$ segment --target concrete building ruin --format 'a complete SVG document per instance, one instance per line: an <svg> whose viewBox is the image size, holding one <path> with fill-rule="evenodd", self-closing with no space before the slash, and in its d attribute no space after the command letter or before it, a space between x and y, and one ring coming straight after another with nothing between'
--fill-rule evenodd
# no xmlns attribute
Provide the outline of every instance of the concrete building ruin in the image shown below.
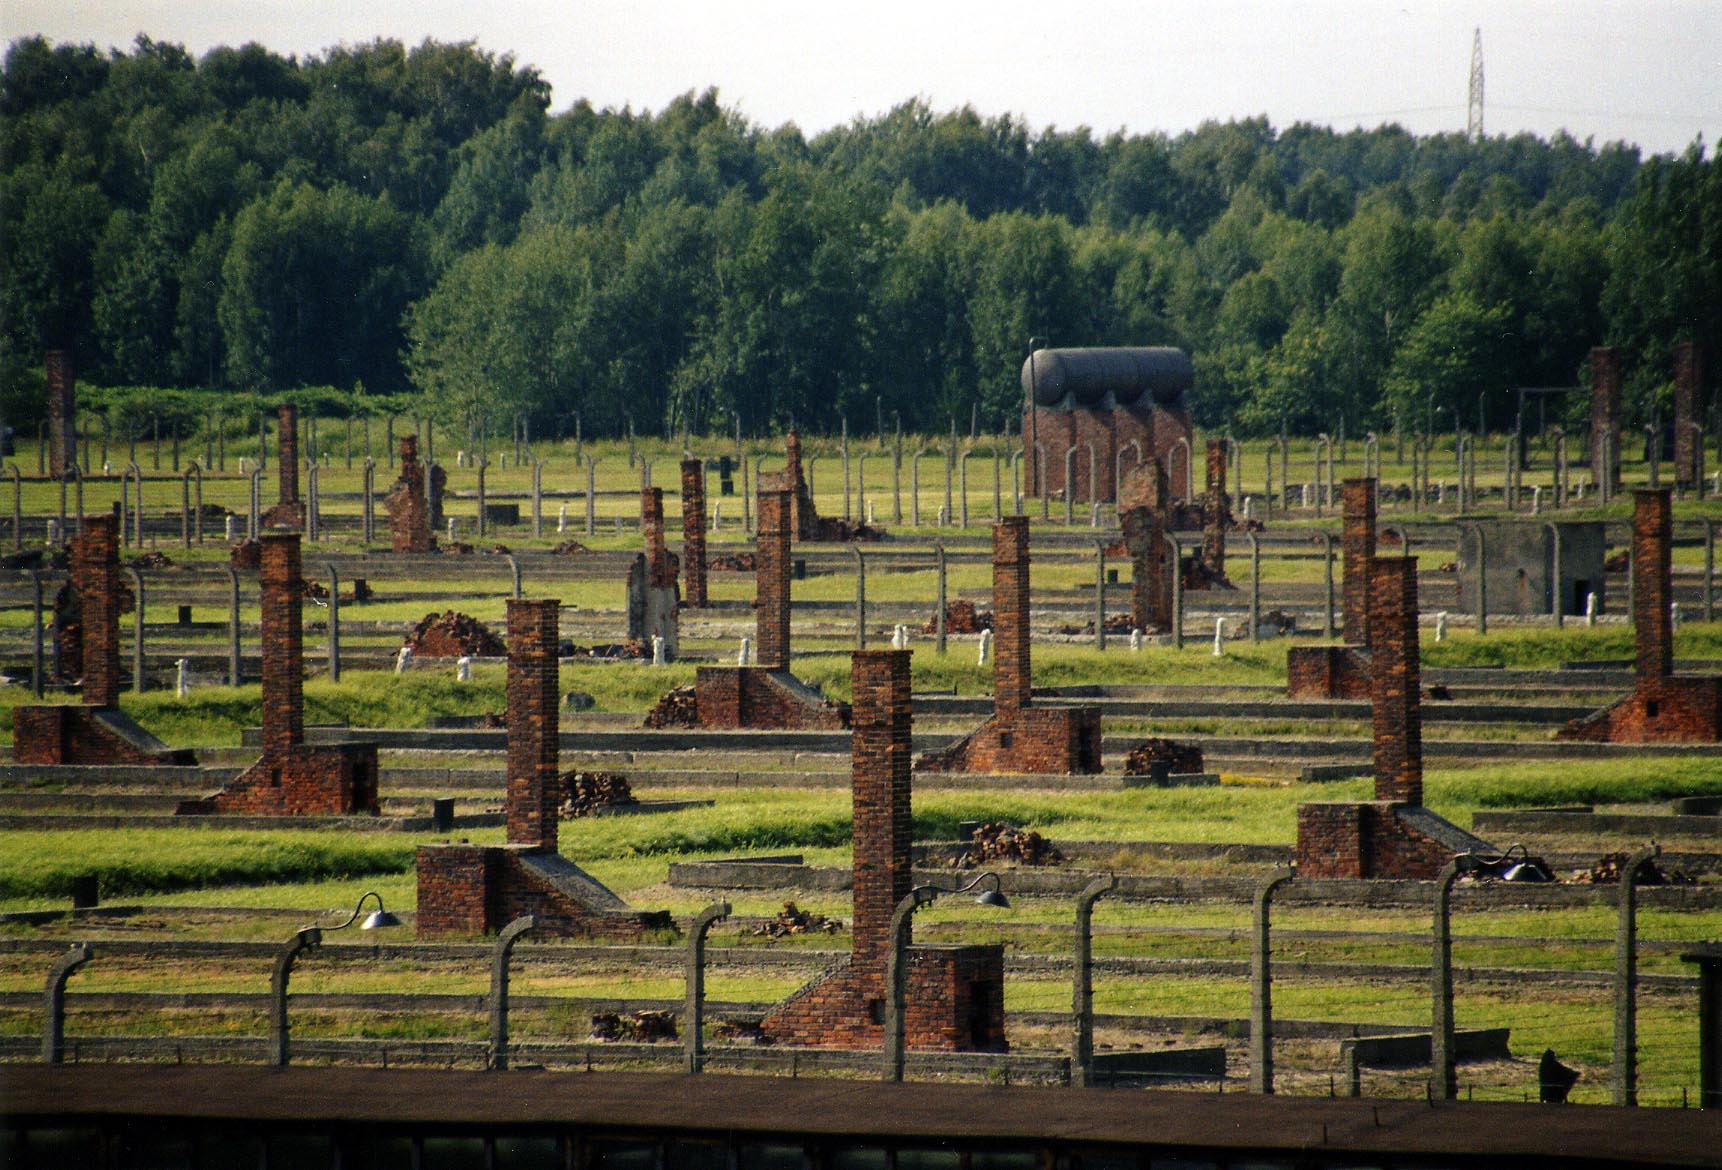
<svg viewBox="0 0 1722 1170"><path fill-rule="evenodd" d="M1070 464L1071 499L1117 500L1116 478L1121 452L1133 448L1136 464L1169 458L1177 447L1183 447L1184 477L1194 480L1190 465L1192 428L1185 399L1194 384L1193 366L1184 351L1166 346L1035 350L1025 361L1020 374L1025 406L1021 437L1027 456L1024 495L1059 497L1066 492L1066 457L1072 448L1078 449Z"/></svg>
<svg viewBox="0 0 1722 1170"><path fill-rule="evenodd" d="M562 787L559 774L558 601L554 599L508 600L506 844L498 846L446 843L419 846L416 853L418 893L417 932L419 938L492 933L523 914L535 915L539 935L628 941L654 930L674 930L668 913L631 910L616 894L560 854L558 833Z"/></svg>
<svg viewBox="0 0 1722 1170"><path fill-rule="evenodd" d="M1606 609L1606 533L1602 521L1556 521L1494 520L1467 522L1457 531L1455 561L1459 610L1473 614L1477 607L1477 536L1483 539L1483 589L1487 613L1528 617L1551 614L1558 599L1563 615L1584 615L1590 594L1596 594L1598 613Z"/></svg>
<svg viewBox="0 0 1722 1170"><path fill-rule="evenodd" d="M850 960L797 991L765 1016L760 1029L767 1038L782 1043L849 1048L876 1048L882 1045L886 966L891 943L890 928L895 907L911 890L911 737L910 650L857 651L852 655L853 941ZM967 1051L1006 1051L1003 996L1004 957L1002 944L911 947L908 952L904 1026L907 1047Z"/></svg>

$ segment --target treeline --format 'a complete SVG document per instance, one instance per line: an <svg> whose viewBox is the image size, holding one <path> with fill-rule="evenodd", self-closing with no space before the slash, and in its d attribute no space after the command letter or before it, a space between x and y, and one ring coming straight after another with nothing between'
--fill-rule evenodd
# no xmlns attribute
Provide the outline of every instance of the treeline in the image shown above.
<svg viewBox="0 0 1722 1170"><path fill-rule="evenodd" d="M1173 344L1196 358L1198 421L1240 434L1453 423L1511 425L1515 386L1574 385L1590 346L1608 341L1626 350L1631 421L1666 411L1672 343L1696 337L1722 367L1722 164L1698 142L1680 157L1641 160L1635 147L1534 138L1413 137L1395 125L1348 133L1250 120L1210 124L1178 137L1032 129L1013 117L934 111L917 101L814 137L751 125L708 92L682 96L659 112L548 108L548 87L533 69L467 44L376 42L299 60L250 45L194 57L148 38L113 54L31 38L10 45L0 81L0 402L12 420L39 412L42 349L73 349L83 378L102 385L223 388L258 395L329 386L348 396L417 394L444 419L530 413L536 431L641 429L812 426L967 428L974 405L989 428L1016 417L1019 367L1031 335L1058 345Z"/></svg>

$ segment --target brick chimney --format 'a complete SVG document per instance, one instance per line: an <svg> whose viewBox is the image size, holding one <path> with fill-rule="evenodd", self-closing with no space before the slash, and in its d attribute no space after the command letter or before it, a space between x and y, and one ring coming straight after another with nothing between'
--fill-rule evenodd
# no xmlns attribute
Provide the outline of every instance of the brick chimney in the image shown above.
<svg viewBox="0 0 1722 1170"><path fill-rule="evenodd" d="M83 662L83 703L89 706L111 709L117 705L120 688L119 625L121 588L118 563L118 520L113 514L83 516L81 530L70 542L70 579L79 603Z"/></svg>
<svg viewBox="0 0 1722 1170"><path fill-rule="evenodd" d="M1702 351L1695 342L1685 341L1677 344L1674 351L1674 418L1675 428L1674 449L1675 481L1678 486L1689 488L1697 486L1702 476L1702 433L1694 429L1693 424L1701 424L1701 390L1703 378Z"/></svg>
<svg viewBox="0 0 1722 1170"><path fill-rule="evenodd" d="M757 498L756 574L756 661L760 667L785 671L789 665L790 626L790 587L791 509L792 489L760 489Z"/></svg>
<svg viewBox="0 0 1722 1170"><path fill-rule="evenodd" d="M683 529L683 557L684 597L690 607L705 607L708 603L707 579L705 489L703 463L697 459L686 459L681 462L681 494Z"/></svg>
<svg viewBox="0 0 1722 1170"><path fill-rule="evenodd" d="M866 995L883 995L883 977L890 944L889 928L895 906L911 889L911 723L910 650L863 650L852 654L853 942L852 967Z"/></svg>
<svg viewBox="0 0 1722 1170"><path fill-rule="evenodd" d="M297 410L294 404L283 404L279 409L277 443L278 453L279 503L299 503L299 467L297 455Z"/></svg>
<svg viewBox="0 0 1722 1170"><path fill-rule="evenodd" d="M1372 657L1371 686L1375 800L1422 805L1422 769L1419 648L1416 558L1407 557L1374 558L1369 565L1369 623Z"/></svg>
<svg viewBox="0 0 1722 1170"><path fill-rule="evenodd" d="M993 527L994 674L994 714L1013 713L1029 705L1032 691L1030 653L1029 607L1030 603L1030 563L1028 518L1020 515L1004 518Z"/></svg>
<svg viewBox="0 0 1722 1170"><path fill-rule="evenodd" d="M71 352L63 350L50 350L43 355L47 387L49 432L48 471L54 477L63 476L70 465L75 462L76 431L75 420L75 371Z"/></svg>
<svg viewBox="0 0 1722 1170"><path fill-rule="evenodd" d="M1618 472L1621 456L1620 443L1621 375L1618 351L1611 347L1594 347L1589 354L1592 378L1591 397L1591 464L1593 477L1600 483L1604 474L1608 475L1610 484L1618 482ZM1613 436L1612 453L1609 468L1602 468L1602 437L1604 433Z"/></svg>
<svg viewBox="0 0 1722 1170"><path fill-rule="evenodd" d="M1226 442L1222 439L1209 439L1206 444L1206 474L1207 496L1201 558L1215 575L1224 577L1225 547L1225 530L1229 515L1229 498L1226 491L1227 471Z"/></svg>
<svg viewBox="0 0 1722 1170"><path fill-rule="evenodd" d="M264 756L285 752L303 743L303 648L301 619L302 597L300 533L273 529L261 532L260 579L262 684L262 735Z"/></svg>
<svg viewBox="0 0 1722 1170"><path fill-rule="evenodd" d="M556 599L511 599L507 602L508 656L506 689L507 717L506 839L509 844L537 847L553 852L557 849L560 800L559 759L558 655L560 602Z"/></svg>
<svg viewBox="0 0 1722 1170"><path fill-rule="evenodd" d="M1636 490L1632 537L1633 608L1637 672L1641 682L1665 678L1673 673L1673 641L1671 607L1671 548L1672 526L1670 490L1665 488Z"/></svg>
<svg viewBox="0 0 1722 1170"><path fill-rule="evenodd" d="M647 563L649 583L654 587L667 588L675 586L674 574L669 571L670 562L665 537L663 499L663 488L654 486L641 488L641 525Z"/></svg>
<svg viewBox="0 0 1722 1170"><path fill-rule="evenodd" d="M1377 481L1373 478L1348 478L1342 483L1343 520L1342 541L1342 591L1343 639L1346 644L1367 649L1369 645L1370 565L1376 554Z"/></svg>

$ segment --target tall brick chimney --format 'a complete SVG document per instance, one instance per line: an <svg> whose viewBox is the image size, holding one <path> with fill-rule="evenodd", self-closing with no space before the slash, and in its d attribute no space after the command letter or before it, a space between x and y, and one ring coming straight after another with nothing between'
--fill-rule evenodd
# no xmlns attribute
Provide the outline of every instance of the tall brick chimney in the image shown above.
<svg viewBox="0 0 1722 1170"><path fill-rule="evenodd" d="M911 888L911 719L910 650L863 650L852 654L853 942L853 967L868 995L882 994L891 918L896 904Z"/></svg>
<svg viewBox="0 0 1722 1170"><path fill-rule="evenodd" d="M1422 805L1422 764L1418 608L1415 557L1391 557L1372 559L1369 568L1369 625L1372 657L1371 686L1375 800Z"/></svg>
<svg viewBox="0 0 1722 1170"><path fill-rule="evenodd" d="M49 443L48 469L51 476L62 477L70 465L76 461L75 390L75 370L71 353L64 350L51 350L43 354L48 398Z"/></svg>
<svg viewBox="0 0 1722 1170"><path fill-rule="evenodd" d="M297 410L294 404L283 404L279 409L277 442L279 489L279 503L299 503L299 467L297 455Z"/></svg>
<svg viewBox="0 0 1722 1170"><path fill-rule="evenodd" d="M1703 376L1702 351L1694 341L1684 341L1677 344L1674 351L1674 418L1675 428L1674 449L1675 483L1682 488L1694 488L1702 477L1702 432L1694 429L1694 424L1701 425L1702 413L1700 396Z"/></svg>
<svg viewBox="0 0 1722 1170"><path fill-rule="evenodd" d="M780 488L760 490L757 497L756 574L756 653L758 666L774 670L787 670L789 665L790 627L790 585L791 511L792 489Z"/></svg>
<svg viewBox="0 0 1722 1170"><path fill-rule="evenodd" d="M667 550L664 527L663 488L655 486L641 488L640 507L642 536L649 570L653 575L652 584L663 585L656 575L667 562Z"/></svg>
<svg viewBox="0 0 1722 1170"><path fill-rule="evenodd" d="M282 753L303 743L303 670L301 553L299 532L267 529L261 533L260 574L262 689L262 738L265 757Z"/></svg>
<svg viewBox="0 0 1722 1170"><path fill-rule="evenodd" d="M702 462L697 459L684 459L681 463L681 496L683 527L683 569L685 602L692 607L705 607L708 603L706 549L706 523L704 471Z"/></svg>
<svg viewBox="0 0 1722 1170"><path fill-rule="evenodd" d="M1671 494L1667 488L1636 490L1632 537L1633 608L1637 672L1641 682L1660 679L1673 674L1673 641L1671 607L1671 543L1672 535Z"/></svg>
<svg viewBox="0 0 1722 1170"><path fill-rule="evenodd" d="M1164 516L1169 494L1165 465L1160 459L1150 459L1127 472L1119 488L1120 521L1127 549L1132 557L1132 624L1147 630L1169 627L1171 621L1171 580L1167 568L1169 559L1164 540Z"/></svg>
<svg viewBox="0 0 1722 1170"><path fill-rule="evenodd" d="M1342 603L1343 639L1346 644L1367 649L1369 645L1370 565L1376 554L1377 480L1372 478L1347 478L1342 485L1343 519L1342 542Z"/></svg>
<svg viewBox="0 0 1722 1170"><path fill-rule="evenodd" d="M1591 464L1593 478L1600 483L1604 474L1608 475L1610 485L1619 482L1620 446L1621 374L1618 351L1612 347L1594 347L1589 352L1592 377L1591 398ZM1612 453L1607 469L1602 466L1602 437L1606 434L1612 436Z"/></svg>
<svg viewBox="0 0 1722 1170"><path fill-rule="evenodd" d="M121 588L118 563L118 520L112 513L84 516L81 530L70 542L70 577L80 608L83 666L83 703L92 707L111 708L117 706L120 689L119 625Z"/></svg>
<svg viewBox="0 0 1722 1170"><path fill-rule="evenodd" d="M1004 518L993 527L993 549L994 665L994 714L1013 713L1029 705L1031 697L1030 628L1029 624L1030 580L1029 526L1027 517L1019 515Z"/></svg>
<svg viewBox="0 0 1722 1170"><path fill-rule="evenodd" d="M511 599L507 602L508 656L506 689L507 717L506 839L509 844L557 850L560 799L558 677L559 599Z"/></svg>
<svg viewBox="0 0 1722 1170"><path fill-rule="evenodd" d="M1226 490L1227 472L1227 457L1226 444L1223 439L1208 439L1206 446L1206 474L1207 492L1202 549L1202 559L1216 576L1224 577L1225 547L1225 530L1229 517L1229 497Z"/></svg>

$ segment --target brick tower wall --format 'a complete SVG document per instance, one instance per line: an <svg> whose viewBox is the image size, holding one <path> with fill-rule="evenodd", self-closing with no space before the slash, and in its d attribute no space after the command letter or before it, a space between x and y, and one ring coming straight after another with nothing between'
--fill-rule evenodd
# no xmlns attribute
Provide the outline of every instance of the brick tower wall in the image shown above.
<svg viewBox="0 0 1722 1170"><path fill-rule="evenodd" d="M423 465L419 462L417 436L407 435L399 439L400 473L384 501L388 513L392 550L397 553L427 553L436 551L437 541L429 503L425 495Z"/></svg>
<svg viewBox="0 0 1722 1170"><path fill-rule="evenodd" d="M864 990L881 995L892 915L897 902L909 893L911 882L911 713L910 652L906 650L856 651L852 656L853 930L852 966Z"/></svg>
<svg viewBox="0 0 1722 1170"><path fill-rule="evenodd" d="M297 408L292 404L283 404L279 409L277 440L279 503L299 503L299 481Z"/></svg>
<svg viewBox="0 0 1722 1170"><path fill-rule="evenodd" d="M1376 552L1377 482L1374 478L1347 478L1342 485L1343 516L1342 547L1342 633L1346 644L1367 649L1369 645L1369 622L1370 564Z"/></svg>
<svg viewBox="0 0 1722 1170"><path fill-rule="evenodd" d="M75 369L71 353L64 350L51 350L43 354L47 387L47 409L49 428L48 470L51 476L61 477L76 460L75 391Z"/></svg>
<svg viewBox="0 0 1722 1170"><path fill-rule="evenodd" d="M1125 509L1120 516L1125 545L1132 562L1131 608L1133 625L1148 632L1170 628L1172 620L1171 576L1167 566L1168 554L1160 515L1144 506Z"/></svg>
<svg viewBox="0 0 1722 1170"><path fill-rule="evenodd" d="M706 548L706 507L703 463L696 458L681 461L681 493L683 528L683 576L685 601L691 608L708 606L708 582Z"/></svg>
<svg viewBox="0 0 1722 1170"><path fill-rule="evenodd" d="M1636 490L1632 535L1633 610L1637 675L1642 682L1659 679L1673 674L1673 637L1671 607L1671 558L1672 520L1670 491L1665 488Z"/></svg>
<svg viewBox="0 0 1722 1170"><path fill-rule="evenodd" d="M1592 377L1591 396L1591 465L1593 477L1599 482L1606 473L1611 484L1619 483L1620 445L1621 374L1618 351L1611 347L1596 347L1589 352ZM1602 438L1605 434L1613 436L1611 464L1606 470L1602 467Z"/></svg>
<svg viewBox="0 0 1722 1170"><path fill-rule="evenodd" d="M120 689L119 620L123 605L118 563L118 520L112 513L83 517L81 532L70 541L70 578L80 609L84 679L83 702L92 707L109 708L117 706Z"/></svg>
<svg viewBox="0 0 1722 1170"><path fill-rule="evenodd" d="M261 535L260 581L262 686L262 744L265 755L284 753L303 742L303 671L302 596L300 535L296 532L265 530Z"/></svg>
<svg viewBox="0 0 1722 1170"><path fill-rule="evenodd" d="M511 599L507 602L508 656L506 689L507 719L506 841L510 844L556 850L558 845L559 787L558 624L560 602L555 599Z"/></svg>
<svg viewBox="0 0 1722 1170"><path fill-rule="evenodd" d="M792 492L785 490L761 490L757 495L756 582L756 663L767 669L788 669L789 662L791 597L790 592L790 530Z"/></svg>
<svg viewBox="0 0 1722 1170"><path fill-rule="evenodd" d="M1676 345L1674 352L1674 418L1675 428L1674 447L1675 481L1678 486L1689 489L1696 487L1702 478L1702 432L1694 427L1701 427L1703 415L1701 397L1703 376L1702 351L1696 342L1686 341Z"/></svg>
<svg viewBox="0 0 1722 1170"><path fill-rule="evenodd" d="M996 713L1014 712L1030 704L1032 690L1029 613L1030 597L1030 560L1028 519L1022 515L1004 518L993 528L993 588L995 669L994 674L994 707Z"/></svg>
<svg viewBox="0 0 1722 1170"><path fill-rule="evenodd" d="M1373 748L1376 800L1422 805L1422 764L1419 650L1416 557L1376 558L1370 565L1370 606Z"/></svg>
<svg viewBox="0 0 1722 1170"><path fill-rule="evenodd" d="M1209 439L1206 445L1206 500L1202 549L1202 558L1215 575L1224 577L1226 529L1230 519L1230 499L1227 493L1227 460L1226 445L1224 439Z"/></svg>

